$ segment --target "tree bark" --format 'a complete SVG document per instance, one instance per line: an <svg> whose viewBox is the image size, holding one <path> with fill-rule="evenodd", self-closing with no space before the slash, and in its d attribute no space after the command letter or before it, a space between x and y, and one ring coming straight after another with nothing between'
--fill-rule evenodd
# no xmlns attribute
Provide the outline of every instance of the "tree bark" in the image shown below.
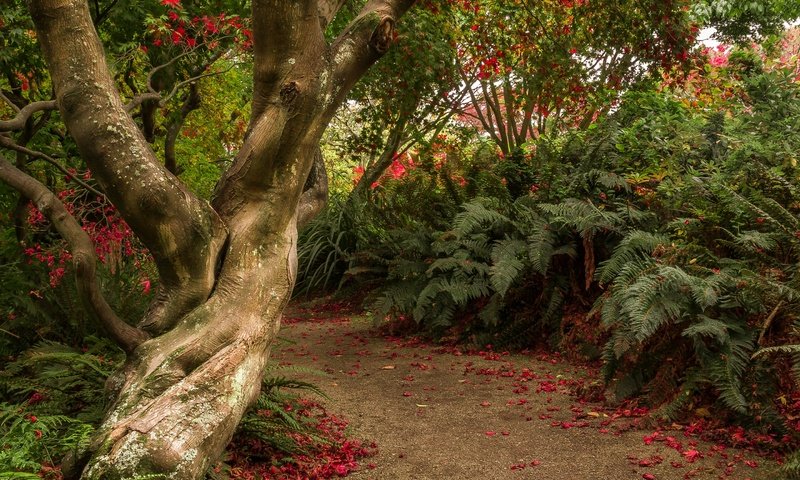
<svg viewBox="0 0 800 480"><path fill-rule="evenodd" d="M295 282L297 225L310 219L326 202L327 180L318 147L322 133L352 86L393 42L395 21L415 2L411 0L371 0L329 46L322 32L345 2L337 0L253 0L254 78L252 118L241 150L220 180L210 204L196 197L160 163L124 107L105 62L105 57L85 0L29 0L30 9L51 74L59 111L95 178L154 257L161 281L157 297L135 331L143 333L130 346L125 365L107 381L110 407L89 448L64 463L66 478L115 480L151 474L180 479L197 479L221 455L246 409L257 397L270 348Z"/></svg>

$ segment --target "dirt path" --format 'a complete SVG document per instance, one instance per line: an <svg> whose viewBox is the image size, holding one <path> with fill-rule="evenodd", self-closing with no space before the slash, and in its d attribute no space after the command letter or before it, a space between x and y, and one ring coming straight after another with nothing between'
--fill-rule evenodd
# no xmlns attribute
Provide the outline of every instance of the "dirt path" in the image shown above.
<svg viewBox="0 0 800 480"><path fill-rule="evenodd" d="M545 356L518 356L489 351L469 354L409 340L380 336L366 318L324 314L295 307L288 311L280 336L289 342L275 349L274 358L285 364L300 365L327 371L329 377L308 378L329 394L328 409L350 421L353 436L377 442L379 454L365 461L362 469L348 477L356 479L538 479L551 480L696 479L779 479L774 464L750 453L716 447L678 430L663 431L651 438L653 432L628 428L638 412L612 412L597 404L579 402L569 392L594 380L594 373Z"/></svg>

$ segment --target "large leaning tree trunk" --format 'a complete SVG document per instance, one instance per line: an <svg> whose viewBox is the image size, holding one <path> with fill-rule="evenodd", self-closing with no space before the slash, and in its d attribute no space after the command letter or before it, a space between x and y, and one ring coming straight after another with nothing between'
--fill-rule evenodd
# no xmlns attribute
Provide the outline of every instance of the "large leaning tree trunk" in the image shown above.
<svg viewBox="0 0 800 480"><path fill-rule="evenodd" d="M93 176L155 258L161 281L157 297L138 326L128 325L113 313L97 288L91 242L59 201L41 184L0 157L0 177L35 202L72 246L81 297L127 354L126 363L108 382L111 406L88 451L71 459L65 467L69 476L105 480L159 473L167 478L193 479L202 477L209 464L222 454L243 414L257 397L264 366L295 280L297 227L312 217L325 202L327 182L319 151L319 138L348 91L391 44L396 20L413 4L413 0L369 0L354 20L329 44L322 34L345 0L252 0L254 47L254 93L251 122L242 147L228 171L220 179L210 204L194 195L159 162L124 105L107 66L103 48L91 21L87 0L29 0L30 10L53 81L57 106ZM43 105L18 112L24 118Z"/></svg>

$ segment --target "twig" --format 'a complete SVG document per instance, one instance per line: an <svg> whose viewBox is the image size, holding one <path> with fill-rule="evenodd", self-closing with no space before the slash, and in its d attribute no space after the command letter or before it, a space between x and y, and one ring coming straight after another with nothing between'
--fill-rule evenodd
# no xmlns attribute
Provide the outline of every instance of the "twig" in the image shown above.
<svg viewBox="0 0 800 480"><path fill-rule="evenodd" d="M87 190L104 199L106 198L104 194L83 181L74 174L70 172L66 168L53 158L41 152L32 150L15 143L6 137L0 135L0 147L4 147L8 149L23 153L32 157L40 159L50 163L66 175L70 176L73 180Z"/></svg>
<svg viewBox="0 0 800 480"><path fill-rule="evenodd" d="M161 100L161 95L157 93L144 93L146 94L137 95L132 98L124 107L125 111L129 113L141 104L146 101L151 100Z"/></svg>
<svg viewBox="0 0 800 480"><path fill-rule="evenodd" d="M158 94L158 91L153 87L152 82L153 76L159 71L171 65L180 59L193 53L201 47L206 45L206 43L200 43L192 49L185 51L169 60L165 63L155 67L149 72L146 82L147 88L151 93ZM215 54L209 63L208 66L221 57L223 54ZM227 38L232 38L230 35L216 40L221 40Z"/></svg>
<svg viewBox="0 0 800 480"><path fill-rule="evenodd" d="M19 339L20 337L17 335L7 330L0 328L0 332L2 332L14 337L15 338Z"/></svg>
<svg viewBox="0 0 800 480"><path fill-rule="evenodd" d="M16 113L20 112L20 108L15 104L4 94L0 90L0 98L2 98Z"/></svg>
<svg viewBox="0 0 800 480"><path fill-rule="evenodd" d="M780 308L784 304L783 300L780 300L766 319L760 333L758 341L759 345L763 346L763 341L766 335L766 334L774 320Z"/></svg>

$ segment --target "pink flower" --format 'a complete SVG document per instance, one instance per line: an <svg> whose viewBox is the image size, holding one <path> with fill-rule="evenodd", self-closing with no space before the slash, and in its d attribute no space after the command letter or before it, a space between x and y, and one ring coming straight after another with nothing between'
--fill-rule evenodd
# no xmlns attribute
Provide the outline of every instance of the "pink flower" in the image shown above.
<svg viewBox="0 0 800 480"><path fill-rule="evenodd" d="M149 279L145 279L141 281L141 283L143 290L143 294L147 294L150 292L151 288L151 283Z"/></svg>

